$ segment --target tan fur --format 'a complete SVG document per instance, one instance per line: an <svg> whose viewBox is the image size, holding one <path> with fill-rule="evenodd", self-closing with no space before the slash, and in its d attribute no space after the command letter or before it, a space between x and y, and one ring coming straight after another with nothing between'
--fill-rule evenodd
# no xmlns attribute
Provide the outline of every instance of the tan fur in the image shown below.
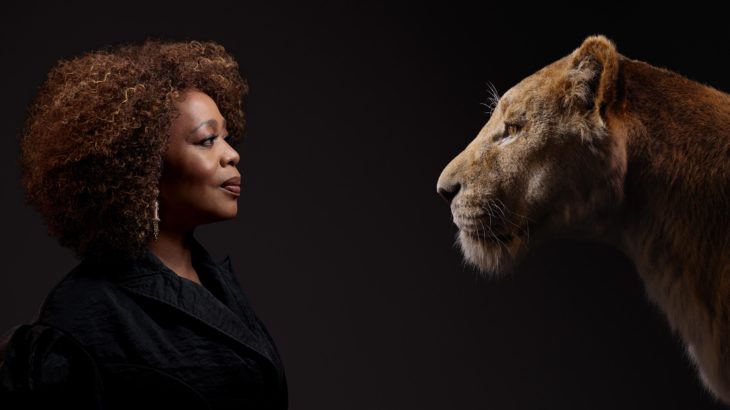
<svg viewBox="0 0 730 410"><path fill-rule="evenodd" d="M605 36L590 36L574 52L524 79L501 97L491 117L475 139L443 171L438 182L438 191L450 200L454 221L459 228L459 243L467 261L492 274L510 273L525 253L530 242L558 236L594 239L616 246L633 261L643 281L649 298L666 314L670 327L681 336L705 386L719 399L730 404L730 95L670 72L621 55ZM520 131L502 140L506 122L520 124ZM510 241L495 236L504 233L514 235Z"/></svg>

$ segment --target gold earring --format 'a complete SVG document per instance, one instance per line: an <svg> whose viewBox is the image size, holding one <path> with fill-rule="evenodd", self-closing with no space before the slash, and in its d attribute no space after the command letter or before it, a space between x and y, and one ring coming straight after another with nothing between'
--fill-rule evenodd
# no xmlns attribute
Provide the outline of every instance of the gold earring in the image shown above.
<svg viewBox="0 0 730 410"><path fill-rule="evenodd" d="M155 209L153 221L153 240L157 240L157 239L159 235L159 220L160 222L159 213L159 203L156 199L155 202Z"/></svg>

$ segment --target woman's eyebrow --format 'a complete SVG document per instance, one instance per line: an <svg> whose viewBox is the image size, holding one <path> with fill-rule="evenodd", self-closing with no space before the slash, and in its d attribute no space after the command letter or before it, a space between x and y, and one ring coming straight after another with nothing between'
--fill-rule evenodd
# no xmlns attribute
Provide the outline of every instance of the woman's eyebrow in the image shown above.
<svg viewBox="0 0 730 410"><path fill-rule="evenodd" d="M217 126L217 121L214 119L209 119L205 121L204 121L195 127L190 133L191 134L198 130L200 128L205 125L209 125L215 127ZM223 127L221 128L225 129L226 127L226 120L224 117L223 122Z"/></svg>

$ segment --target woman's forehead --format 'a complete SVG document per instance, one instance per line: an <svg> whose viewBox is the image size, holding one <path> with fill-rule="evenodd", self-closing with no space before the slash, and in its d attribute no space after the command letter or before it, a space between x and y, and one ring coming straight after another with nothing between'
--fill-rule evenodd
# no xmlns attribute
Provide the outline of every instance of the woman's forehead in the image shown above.
<svg viewBox="0 0 730 410"><path fill-rule="evenodd" d="M184 94L183 98L176 103L179 114L173 121L172 128L175 133L192 134L200 129L225 127L225 120L222 116L215 102L207 95L199 91L189 91Z"/></svg>
<svg viewBox="0 0 730 410"><path fill-rule="evenodd" d="M217 106L211 97L202 92L193 90L194 91L188 91L183 95L183 99L179 100L176 104L181 113L185 116L192 122L196 124L211 118L220 118L220 113Z"/></svg>

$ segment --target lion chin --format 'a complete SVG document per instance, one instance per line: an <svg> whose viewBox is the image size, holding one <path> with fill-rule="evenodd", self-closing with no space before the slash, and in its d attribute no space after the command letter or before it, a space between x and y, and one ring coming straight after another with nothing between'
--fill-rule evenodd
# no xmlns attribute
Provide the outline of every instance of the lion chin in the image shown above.
<svg viewBox="0 0 730 410"><path fill-rule="evenodd" d="M518 235L513 235L510 240L503 242L481 238L471 235L461 229L457 236L457 241L464 256L465 261L480 270L483 274L494 277L504 276L512 273L519 262L525 253L526 247L523 238Z"/></svg>

